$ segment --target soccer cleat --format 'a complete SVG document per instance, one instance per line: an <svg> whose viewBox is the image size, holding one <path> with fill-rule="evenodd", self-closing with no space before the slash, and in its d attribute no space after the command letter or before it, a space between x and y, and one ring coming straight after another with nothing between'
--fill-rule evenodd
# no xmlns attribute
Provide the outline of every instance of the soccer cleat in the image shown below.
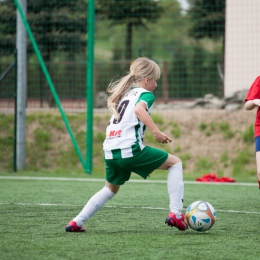
<svg viewBox="0 0 260 260"><path fill-rule="evenodd" d="M83 227L78 227L75 221L71 220L66 226L65 228L66 232L85 232L85 228L82 226Z"/></svg>
<svg viewBox="0 0 260 260"><path fill-rule="evenodd" d="M174 226L175 227L182 231L186 230L188 227L188 225L185 220L186 220L185 216L182 212L181 215L181 216L179 219L174 213L170 212L165 221L165 224L172 227Z"/></svg>

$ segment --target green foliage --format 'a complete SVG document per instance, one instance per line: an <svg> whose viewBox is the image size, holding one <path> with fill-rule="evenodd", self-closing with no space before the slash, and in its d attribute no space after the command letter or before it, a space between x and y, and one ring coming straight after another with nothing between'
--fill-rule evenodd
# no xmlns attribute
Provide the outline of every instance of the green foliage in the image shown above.
<svg viewBox="0 0 260 260"><path fill-rule="evenodd" d="M34 114L27 114L25 120L26 120L26 124L29 124L37 120L37 116Z"/></svg>
<svg viewBox="0 0 260 260"><path fill-rule="evenodd" d="M222 132L225 132L230 130L230 125L228 124L230 123L224 122L220 124L219 127Z"/></svg>
<svg viewBox="0 0 260 260"><path fill-rule="evenodd" d="M52 149L53 148L51 140L51 136L50 132L49 132L44 129L40 128L36 128L33 132L34 137L32 141L26 144L26 149L27 161L28 165L26 169L37 170L50 167L51 163L50 158L51 157L47 156L48 154Z"/></svg>
<svg viewBox="0 0 260 260"><path fill-rule="evenodd" d="M56 113L36 112L38 113L28 113L26 116L27 132L26 149L26 169L37 171L44 169L48 169L51 171L56 171L65 167L67 171L83 171L77 154L65 127L61 117ZM213 171L223 175L226 174L238 176L255 176L256 172L254 148L253 150L251 143L244 142L242 138L232 141L237 141L240 148L242 144L241 151L230 151L230 149L225 149L213 160L212 154L198 158L189 152L189 148L183 143L177 140L169 145L163 145L158 143L151 132L147 129L144 138L144 144L152 146L164 150L181 158L186 175L190 176L194 174L198 175ZM0 114L0 128L1 132L0 141L0 148L2 152L2 156L0 156L0 168L7 170L12 170L13 156L13 146L14 142L13 135L13 124L14 116L9 114ZM102 145L105 138L105 128L110 117L110 113L99 114L99 113L94 116L94 120L93 161L93 172L103 177L104 171L104 167ZM84 159L86 150L85 113L67 114L67 117ZM207 131L216 134L217 130L224 133L230 129L229 123L223 122L220 124L207 123L203 122L197 124L197 129L202 130L207 141ZM155 122L160 125L160 129L165 129L167 133L171 132L172 128L181 126L172 120L157 113L153 114ZM250 136L253 130L252 126L249 126L243 134L246 136ZM169 134L174 136L174 132ZM162 177L166 174L162 172Z"/></svg>
<svg viewBox="0 0 260 260"><path fill-rule="evenodd" d="M201 173L205 173L204 174L212 171L214 166L215 166L215 164L210 158L202 157L197 157L195 164L195 168L197 172Z"/></svg>
<svg viewBox="0 0 260 260"><path fill-rule="evenodd" d="M156 141L153 134L150 132L146 132L144 136L144 142L147 143L145 142L150 143L155 143Z"/></svg>
<svg viewBox="0 0 260 260"><path fill-rule="evenodd" d="M129 69L129 61L140 56L146 56L154 59L160 65L164 79L158 80L158 86L168 87L169 99L185 99L200 97L208 92L219 96L221 92L219 78L216 68L216 64L221 63L222 55L221 43L212 40L194 41L188 36L188 30L197 20L190 19L190 15L181 11L179 2L175 0L165 0L161 1L145 0L118 1L112 0L101 0L95 2L97 12L95 18L95 91L101 91L105 90L112 77L124 75ZM28 20L47 67L60 98L81 99L86 96L86 65L85 61L87 4L86 0L72 1L65 0L61 1L36 1L28 0ZM16 15L15 6L12 0L0 1L0 52L2 52L1 61L11 59L8 53L12 53L15 45ZM49 106L55 106L48 87L45 82L44 76L33 52L30 42L28 42L28 79L27 98L34 98L39 99L43 102L48 100ZM158 87L154 92L158 99L164 98L163 88ZM218 4L214 2L209 4L203 0L203 4L213 7ZM110 22L117 25L108 27Z"/></svg>
<svg viewBox="0 0 260 260"><path fill-rule="evenodd" d="M211 131L215 131L216 129L215 123L210 123L209 127L210 125L210 129Z"/></svg>
<svg viewBox="0 0 260 260"><path fill-rule="evenodd" d="M164 11L159 20L155 23L150 23L146 25L148 30L144 27L140 27L135 31L133 41L133 51L137 57L138 56L154 57L157 59L163 60L171 62L173 56L176 52L176 47L186 45L185 39L187 41L187 24L188 20L186 16L182 15L180 11L180 6L177 0L164 0L159 2L160 6L164 9ZM121 38L118 34L117 39L118 45L121 46ZM171 68L168 73L172 72ZM158 91L159 87L155 90ZM188 49L183 49L186 51ZM187 59L187 56L184 58Z"/></svg>
<svg viewBox="0 0 260 260"><path fill-rule="evenodd" d="M63 131L65 130L65 126L61 118L61 116L55 116L51 114L46 114L42 115L39 115L38 120L38 121L41 125L45 125L46 129L55 128L58 130Z"/></svg>
<svg viewBox="0 0 260 260"><path fill-rule="evenodd" d="M201 123L200 123L199 127L200 131L204 131L207 127L207 124L203 122Z"/></svg>
<svg viewBox="0 0 260 260"><path fill-rule="evenodd" d="M184 49L186 49L181 43L177 42L175 44L175 50L171 65L172 68L170 72L170 77L169 82L172 86L173 88L174 98L185 98L190 97L190 91L186 91L188 90L188 68L187 61L185 58L185 52L188 51Z"/></svg>
<svg viewBox="0 0 260 260"><path fill-rule="evenodd" d="M206 136L211 136L212 132L216 131L215 130L215 125L214 123L210 123L208 126L206 123L202 122L203 123L200 123L199 127L200 131L205 133Z"/></svg>
<svg viewBox="0 0 260 260"><path fill-rule="evenodd" d="M225 166L223 167L227 167L228 165L229 157L227 151L223 152L220 158L221 163Z"/></svg>
<svg viewBox="0 0 260 260"><path fill-rule="evenodd" d="M137 27L145 27L148 21L155 22L162 14L163 8L156 2L148 0L127 0L129 1L121 0L98 0L96 4L96 9L97 15L101 14L103 19L111 20L111 25L126 24L130 24Z"/></svg>
<svg viewBox="0 0 260 260"><path fill-rule="evenodd" d="M217 73L215 73L216 67L216 63L220 62L221 58L221 54L220 50L216 49L210 51L206 49L203 43L198 42L188 46L186 46L181 42L174 42L175 50L174 48L173 53L171 64L171 69L168 74L169 76L169 83L172 89L170 96L174 98L189 98L194 97L198 98L203 96L208 93L212 93L217 96L219 96L219 79ZM188 53L188 59L186 58ZM190 86L193 85L192 89Z"/></svg>
<svg viewBox="0 0 260 260"><path fill-rule="evenodd" d="M98 124L99 122L100 124L101 118L100 116L95 116L94 114L94 119L93 117L94 122Z"/></svg>
<svg viewBox="0 0 260 260"><path fill-rule="evenodd" d="M4 55L13 53L15 46L16 36L15 38L16 28L16 14L15 5L14 1L10 0L6 0L8 1L1 1L0 4L0 37L0 51L1 57L4 53Z"/></svg>
<svg viewBox="0 0 260 260"><path fill-rule="evenodd" d="M162 125L164 121L163 120L162 116L159 114L151 114L151 116L155 124L157 124Z"/></svg>
<svg viewBox="0 0 260 260"><path fill-rule="evenodd" d="M128 62L132 59L132 41L133 27L146 27L147 22L155 22L162 15L163 9L158 1L144 0L127 0L129 1L121 0L98 0L96 4L96 9L97 15L100 15L101 19L106 19L112 21L110 25L119 25L123 24L126 25L126 38L125 57Z"/></svg>
<svg viewBox="0 0 260 260"><path fill-rule="evenodd" d="M174 150L174 152L181 152L181 148L180 144L176 144Z"/></svg>
<svg viewBox="0 0 260 260"><path fill-rule="evenodd" d="M254 141L254 127L252 123L251 125L249 125L247 129L243 132L242 133L242 138L245 143L253 143Z"/></svg>
<svg viewBox="0 0 260 260"><path fill-rule="evenodd" d="M193 22L189 32L191 36L195 38L195 39L199 39L207 37L213 39L224 38L225 26L225 6L226 0L211 1L205 0L189 0L190 5L189 14L190 18Z"/></svg>
<svg viewBox="0 0 260 260"><path fill-rule="evenodd" d="M252 151L251 149L247 148L243 150L237 152L236 157L232 160L233 166L232 174L235 176L242 175L255 175L256 173L256 166L253 168L250 167L252 161L255 161L255 156Z"/></svg>
<svg viewBox="0 0 260 260"><path fill-rule="evenodd" d="M85 147L86 132L82 130L78 131L77 131L75 135L75 137L77 141L78 144L81 144L81 146Z"/></svg>
<svg viewBox="0 0 260 260"><path fill-rule="evenodd" d="M84 51L86 47L86 40L85 36L86 32L86 13L81 11L86 9L86 0L65 0L61 1L51 0L47 1L41 0L33 1L35 0L27 0L27 18L35 39L45 60L50 61L50 58L56 51L70 53L68 54L74 56L76 52ZM13 52L15 47L16 19L16 7L13 0L7 0L5 1L1 1L0 6L0 25L2 23L1 32L4 35L8 36L0 39L0 52L5 54L8 52ZM33 53L32 45L28 44L27 48L29 55Z"/></svg>
<svg viewBox="0 0 260 260"><path fill-rule="evenodd" d="M183 154L179 155L180 160L181 159L184 170L186 167L186 165L187 161L191 159L191 155L187 153L185 154Z"/></svg>
<svg viewBox="0 0 260 260"><path fill-rule="evenodd" d="M10 170L13 169L13 165L14 135L14 116L12 115L0 114L0 169L6 169Z"/></svg>
<svg viewBox="0 0 260 260"><path fill-rule="evenodd" d="M50 132L47 132L47 131L43 129L38 128L36 129L35 129L33 133L34 135L35 142L37 145L37 146L41 145L41 148L44 150L49 150L51 147L51 136Z"/></svg>
<svg viewBox="0 0 260 260"><path fill-rule="evenodd" d="M165 151L166 152L170 154L172 153L172 151L170 147L166 145L160 144L159 147L160 149Z"/></svg>
<svg viewBox="0 0 260 260"><path fill-rule="evenodd" d="M205 46L201 48L200 44L194 47L196 48L195 55L198 56L193 59L194 63L192 73L199 75L196 79L197 83L197 89L196 93L200 98L203 94L212 93L222 98L223 94L223 84L220 83L218 77L217 79L217 74L214 70L214 66L221 64L223 67L224 53L225 23L225 6L226 0L211 1L205 0L189 0L190 7L188 11L188 16L191 21L189 31L189 35L197 40L200 40L205 38L214 40L216 43L218 39L221 45L221 50L219 50L217 56L213 53L206 58ZM207 93L204 91L207 85L210 86ZM212 78L217 83L214 87L212 84ZM199 58L199 56L204 56L204 58ZM208 64L204 64L207 59Z"/></svg>
<svg viewBox="0 0 260 260"><path fill-rule="evenodd" d="M173 123L173 130L172 128L171 133L174 137L175 138L179 138L181 135L181 130L178 124L177 123Z"/></svg>
<svg viewBox="0 0 260 260"><path fill-rule="evenodd" d="M221 132L223 133L224 140L225 139L229 139L233 137L234 136L234 132L232 130L231 132L230 125L230 124L226 122L222 122L224 123L220 123L219 127Z"/></svg>
<svg viewBox="0 0 260 260"><path fill-rule="evenodd" d="M98 141L98 143L103 143L106 137L105 132L95 132L94 137L94 143L95 145Z"/></svg>

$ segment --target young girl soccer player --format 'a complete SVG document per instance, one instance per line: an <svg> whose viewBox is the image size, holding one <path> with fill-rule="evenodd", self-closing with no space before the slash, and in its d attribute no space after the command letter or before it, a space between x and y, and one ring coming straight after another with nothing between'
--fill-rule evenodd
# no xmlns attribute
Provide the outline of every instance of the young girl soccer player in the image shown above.
<svg viewBox="0 0 260 260"><path fill-rule="evenodd" d="M259 108L257 110L255 124L255 135L254 133L255 139L255 143L256 159L257 169L257 173L259 188L260 190L260 76L258 76L253 83L250 88L245 99L245 109L247 110L251 110L255 108L255 107Z"/></svg>
<svg viewBox="0 0 260 260"><path fill-rule="evenodd" d="M170 212L165 221L168 226L173 226L183 231L189 227L185 221L185 215L181 212L183 205L183 197L184 187L183 180L182 163L179 158L164 151L143 145L143 135L147 126L151 130L157 142L165 144L172 141L170 137L160 131L150 116L154 99L153 91L157 85L156 80L160 78L160 68L155 62L147 58L138 58L131 64L129 74L117 81L109 84L107 92L111 94L108 100L108 107L113 113L106 130L106 138L103 144L104 156L106 167L106 182L104 187L93 196L89 200L80 213L72 220L67 225L65 229L68 232L80 232L85 231L83 224L100 209L101 209L106 202L117 194L121 185L128 181L132 171L145 179L156 169L163 169L168 171L167 185L170 203Z"/></svg>

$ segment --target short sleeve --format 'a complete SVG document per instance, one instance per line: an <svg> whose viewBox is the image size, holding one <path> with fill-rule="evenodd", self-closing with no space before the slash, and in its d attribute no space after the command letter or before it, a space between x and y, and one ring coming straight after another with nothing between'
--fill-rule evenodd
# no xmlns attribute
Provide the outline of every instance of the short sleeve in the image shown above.
<svg viewBox="0 0 260 260"><path fill-rule="evenodd" d="M250 88L245 98L245 101L257 99L260 99L260 76L258 76L253 83Z"/></svg>
<svg viewBox="0 0 260 260"><path fill-rule="evenodd" d="M150 92L145 92L143 93L142 93L136 103L136 104L140 102L141 101L145 102L147 105L148 110L153 104L155 99L154 94Z"/></svg>

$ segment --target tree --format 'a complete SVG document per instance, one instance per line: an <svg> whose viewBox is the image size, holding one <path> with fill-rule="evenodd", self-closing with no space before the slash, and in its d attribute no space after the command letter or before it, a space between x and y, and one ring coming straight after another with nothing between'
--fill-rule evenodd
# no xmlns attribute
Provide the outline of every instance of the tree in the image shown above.
<svg viewBox="0 0 260 260"><path fill-rule="evenodd" d="M0 2L0 54L1 56L8 55L12 53L13 53L15 47L16 33L16 11L14 1L8 0Z"/></svg>
<svg viewBox="0 0 260 260"><path fill-rule="evenodd" d="M198 40L200 39L207 38L214 40L222 40L222 55L221 59L220 64L222 64L222 71L224 71L225 35L225 6L226 0L189 0L190 8L188 12L190 16L192 23L189 33L190 36ZM220 96L223 96L224 92L223 85L220 90ZM223 75L220 75L221 79Z"/></svg>
<svg viewBox="0 0 260 260"><path fill-rule="evenodd" d="M187 63L185 56L185 51L181 45L177 46L179 45L176 42L176 47L175 52L172 63L172 68L170 71L170 77L169 81L171 86L171 97L177 98L190 98L191 91L188 88L187 80L188 76L188 72Z"/></svg>
<svg viewBox="0 0 260 260"><path fill-rule="evenodd" d="M111 20L110 26L126 24L125 54L125 60L130 61L132 57L132 41L133 27L146 27L146 24L150 22L155 22L162 15L163 9L157 1L151 0L96 0L96 12L100 19L104 19Z"/></svg>
<svg viewBox="0 0 260 260"><path fill-rule="evenodd" d="M36 0L38 1L31 0L27 0L27 18L35 39L41 51L43 57L47 58L48 62L50 60L51 54L57 51L63 51L69 53L74 54L78 51L84 50L86 46L86 0L65 0L61 1L57 0ZM0 51L2 55L11 51L15 48L16 28L16 7L13 0L7 0L0 3L0 22L1 26L0 28L2 36L0 40ZM30 44L28 42L28 53L32 54L33 50Z"/></svg>
<svg viewBox="0 0 260 260"><path fill-rule="evenodd" d="M36 0L27 0L27 20L30 26L42 56L51 75L50 62L53 58L53 56L62 53L71 58L75 57L77 53L85 51L86 45L86 0L65 0L61 1L57 0ZM16 45L16 7L13 0L0 1L0 35L3 35L0 39L0 53L2 56L10 54L14 49ZM35 53L28 39L27 50L29 56ZM54 106L54 101L47 87L49 105Z"/></svg>
<svg viewBox="0 0 260 260"><path fill-rule="evenodd" d="M189 0L190 6L189 12L192 22L192 26L189 33L193 37L197 39L201 39L207 37L215 40L220 38L224 38L225 26L225 0Z"/></svg>

